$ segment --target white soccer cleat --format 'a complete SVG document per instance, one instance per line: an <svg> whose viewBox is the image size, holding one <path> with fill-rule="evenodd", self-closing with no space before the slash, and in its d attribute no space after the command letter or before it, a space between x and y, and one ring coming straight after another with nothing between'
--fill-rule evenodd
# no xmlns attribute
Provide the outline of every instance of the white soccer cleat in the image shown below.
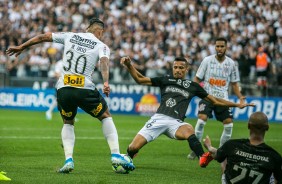
<svg viewBox="0 0 282 184"><path fill-rule="evenodd" d="M132 160L129 156L118 154L112 154L111 157L111 161L113 166L117 166L120 165L125 169L129 171L133 171L135 168L134 164L133 166L133 162Z"/></svg>
<svg viewBox="0 0 282 184"><path fill-rule="evenodd" d="M46 111L45 116L46 114L46 120L52 120L52 113L50 111Z"/></svg>
<svg viewBox="0 0 282 184"><path fill-rule="evenodd" d="M72 159L73 158L70 158L65 161L65 165L60 169L59 168L58 173L69 173L74 170L74 163Z"/></svg>
<svg viewBox="0 0 282 184"><path fill-rule="evenodd" d="M188 154L187 158L191 160L193 160L197 158L196 154L192 151L190 154Z"/></svg>

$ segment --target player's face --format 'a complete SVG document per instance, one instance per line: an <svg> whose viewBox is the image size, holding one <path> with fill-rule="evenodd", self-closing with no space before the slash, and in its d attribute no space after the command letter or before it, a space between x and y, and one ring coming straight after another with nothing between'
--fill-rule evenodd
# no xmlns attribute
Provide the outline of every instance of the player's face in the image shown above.
<svg viewBox="0 0 282 184"><path fill-rule="evenodd" d="M218 57L220 58L224 56L225 56L226 48L227 50L226 45L224 41L216 41L215 45L215 49Z"/></svg>
<svg viewBox="0 0 282 184"><path fill-rule="evenodd" d="M173 77L179 79L183 79L185 78L188 71L188 66L185 62L181 61L174 61L173 66Z"/></svg>

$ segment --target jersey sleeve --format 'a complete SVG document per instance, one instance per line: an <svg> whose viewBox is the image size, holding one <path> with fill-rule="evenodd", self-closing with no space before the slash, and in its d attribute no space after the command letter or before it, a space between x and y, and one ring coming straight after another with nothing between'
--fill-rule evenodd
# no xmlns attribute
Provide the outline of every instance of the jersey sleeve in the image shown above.
<svg viewBox="0 0 282 184"><path fill-rule="evenodd" d="M203 80L206 72L208 63L206 58L204 58L204 59L201 63L196 73L196 77L197 77L202 80Z"/></svg>
<svg viewBox="0 0 282 184"><path fill-rule="evenodd" d="M232 150L232 147L230 146L232 143L230 139L229 141L225 142L219 149L218 147L217 153L215 159L216 160L220 163L224 161L227 157L228 153L229 148L230 149Z"/></svg>
<svg viewBox="0 0 282 184"><path fill-rule="evenodd" d="M99 48L99 59L103 57L107 57L109 60L110 56L110 50L108 46L104 44Z"/></svg>
<svg viewBox="0 0 282 184"><path fill-rule="evenodd" d="M59 32L57 33L52 33L52 36L53 42L58 43L65 44L65 39L71 34L67 32Z"/></svg>
<svg viewBox="0 0 282 184"><path fill-rule="evenodd" d="M151 78L152 86L161 86L162 84L162 79L164 78L160 77L154 77L156 78Z"/></svg>
<svg viewBox="0 0 282 184"><path fill-rule="evenodd" d="M239 71L238 66L234 61L234 63L231 74L231 80L229 81L234 82L239 82L240 80Z"/></svg>
<svg viewBox="0 0 282 184"><path fill-rule="evenodd" d="M195 92L196 96L197 96L202 99L208 96L209 95L205 90L205 89L201 87L198 83L194 82L193 83L195 86L196 91Z"/></svg>

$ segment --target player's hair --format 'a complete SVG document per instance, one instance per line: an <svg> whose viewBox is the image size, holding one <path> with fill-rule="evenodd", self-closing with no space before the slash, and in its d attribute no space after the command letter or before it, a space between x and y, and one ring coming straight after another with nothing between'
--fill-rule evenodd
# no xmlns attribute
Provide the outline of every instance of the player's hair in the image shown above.
<svg viewBox="0 0 282 184"><path fill-rule="evenodd" d="M221 37L220 37L216 39L215 42L220 41L221 41L225 42L225 46L227 44L227 40L225 38Z"/></svg>
<svg viewBox="0 0 282 184"><path fill-rule="evenodd" d="M187 66L191 64L190 63L185 57L177 57L173 60L176 61L181 61L185 62L185 63Z"/></svg>
<svg viewBox="0 0 282 184"><path fill-rule="evenodd" d="M89 20L89 26L86 28L88 28L94 24L98 24L100 26L104 29L104 25L103 21L98 18L93 18Z"/></svg>
<svg viewBox="0 0 282 184"><path fill-rule="evenodd" d="M262 112L256 112L252 114L249 119L248 124L248 128L254 131L259 132L264 132L268 130L269 128L268 119L266 115Z"/></svg>

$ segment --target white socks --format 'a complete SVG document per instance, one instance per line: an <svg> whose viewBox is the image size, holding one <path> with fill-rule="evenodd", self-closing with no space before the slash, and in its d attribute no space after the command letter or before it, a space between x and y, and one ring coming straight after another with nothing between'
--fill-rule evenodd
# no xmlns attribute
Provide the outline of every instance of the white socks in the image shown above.
<svg viewBox="0 0 282 184"><path fill-rule="evenodd" d="M201 120L203 119L199 119L198 118L197 123L195 127L195 134L199 141L201 142L203 135L204 131L204 127L206 123L206 121Z"/></svg>
<svg viewBox="0 0 282 184"><path fill-rule="evenodd" d="M226 181L225 174L222 174L222 179L221 177L222 184L227 184Z"/></svg>
<svg viewBox="0 0 282 184"><path fill-rule="evenodd" d="M220 139L220 147L227 141L231 138L233 126L233 123L228 123L230 124L224 124L224 128Z"/></svg>
<svg viewBox="0 0 282 184"><path fill-rule="evenodd" d="M69 124L64 124L62 129L61 134L63 144L65 155L66 160L70 158L73 158L73 152L75 141L75 139L74 126Z"/></svg>
<svg viewBox="0 0 282 184"><path fill-rule="evenodd" d="M107 141L111 151L111 154L119 154L120 152L119 147L118 136L116 128L113 121L112 117L107 117L109 118L104 118L102 121L102 130L105 137Z"/></svg>

